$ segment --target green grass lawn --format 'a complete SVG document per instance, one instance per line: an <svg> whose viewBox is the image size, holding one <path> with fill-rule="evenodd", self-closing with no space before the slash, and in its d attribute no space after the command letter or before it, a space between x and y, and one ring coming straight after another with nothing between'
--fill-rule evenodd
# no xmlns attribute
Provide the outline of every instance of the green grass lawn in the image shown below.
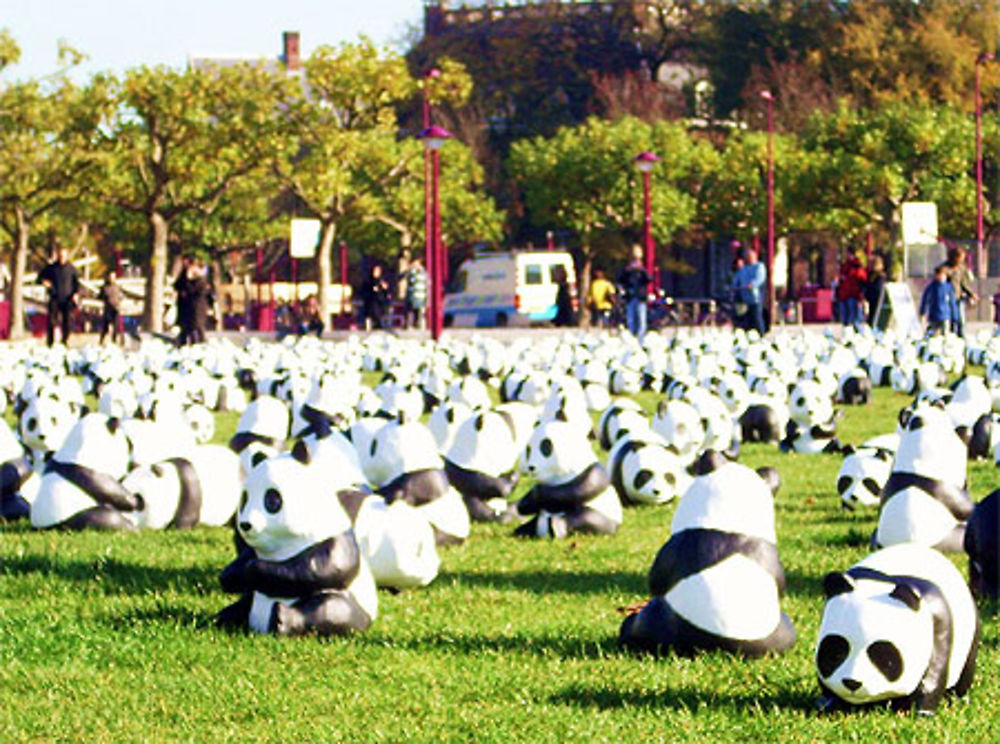
<svg viewBox="0 0 1000 744"><path fill-rule="evenodd" d="M232 600L218 589L217 574L231 558L231 537L225 529L119 535L40 533L21 525L0 528L0 741L180 741L203 742L451 741L878 742L995 742L1000 740L1000 648L996 608L985 608L977 680L968 698L946 702L932 718L884 712L818 717L811 712L817 691L812 656L823 605L819 579L829 570L846 568L865 555L876 514L843 512L834 488L839 457L782 455L773 447L745 446L742 463L777 466L784 482L777 499L779 548L789 583L783 606L798 630L799 642L786 656L748 661L720 653L693 659L636 657L620 652L615 644L623 606L646 598L646 573L655 553L667 537L673 506L630 510L618 535L553 542L515 540L509 527L476 525L466 545L443 550L441 575L422 591L380 595L380 615L370 631L358 637L323 640L230 635L212 628L211 616ZM840 438L854 443L894 428L896 412L907 398L881 389L871 406L845 410ZM997 471L991 462L971 466L970 489L979 499L997 485ZM227 441L237 417L220 416L217 440Z"/></svg>

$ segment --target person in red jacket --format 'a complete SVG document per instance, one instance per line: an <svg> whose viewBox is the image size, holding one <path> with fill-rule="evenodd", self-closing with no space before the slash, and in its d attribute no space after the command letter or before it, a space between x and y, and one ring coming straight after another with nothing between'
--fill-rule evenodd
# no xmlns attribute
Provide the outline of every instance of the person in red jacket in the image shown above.
<svg viewBox="0 0 1000 744"><path fill-rule="evenodd" d="M853 326L858 329L862 322L862 304L864 297L863 291L867 278L867 272L857 257L852 253L848 253L841 265L840 273L835 297L841 309L841 321L844 326Z"/></svg>

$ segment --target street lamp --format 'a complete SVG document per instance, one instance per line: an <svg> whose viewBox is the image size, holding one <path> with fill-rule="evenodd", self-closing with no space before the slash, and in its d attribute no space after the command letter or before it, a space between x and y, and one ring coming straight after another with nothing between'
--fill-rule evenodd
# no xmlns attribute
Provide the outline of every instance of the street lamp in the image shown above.
<svg viewBox="0 0 1000 744"><path fill-rule="evenodd" d="M660 157L650 151L643 151L633 159L642 176L644 205L644 223L643 232L645 259L645 268L655 289L660 285L656 275L655 245L652 237L651 194L650 183L652 170L656 163L661 161Z"/></svg>
<svg viewBox="0 0 1000 744"><path fill-rule="evenodd" d="M760 97L766 102L767 118L767 245L766 276L766 306L770 323L774 324L774 297L773 270L775 243L774 194L774 157L773 144L774 126L773 113L774 95L768 90L761 90Z"/></svg>
<svg viewBox="0 0 1000 744"><path fill-rule="evenodd" d="M439 191L440 165L439 151L446 141L455 136L440 126L431 126L421 132L419 136L424 142L426 152L430 154L431 166L431 204L430 219L426 222L431 226L427 255L427 269L429 284L428 327L434 340L438 339L442 333L443 317L442 309L443 298L444 256L442 247Z"/></svg>
<svg viewBox="0 0 1000 744"><path fill-rule="evenodd" d="M981 66L987 62L994 59L994 54L990 52L982 52L977 57L975 67L975 120L976 196L976 221L977 271L979 275L985 277L987 269L984 252L984 215L982 190L983 182L982 151L982 113L981 90Z"/></svg>
<svg viewBox="0 0 1000 744"><path fill-rule="evenodd" d="M429 278L433 262L432 250L433 252L432 236L433 228L430 184L431 178L431 151L429 147L425 147L424 163L425 241L425 268ZM429 96L430 81L440 77L440 69L432 68L424 74L422 93L422 132L428 131L432 125L432 108ZM428 300L427 311L427 328L432 328L432 311L431 302Z"/></svg>

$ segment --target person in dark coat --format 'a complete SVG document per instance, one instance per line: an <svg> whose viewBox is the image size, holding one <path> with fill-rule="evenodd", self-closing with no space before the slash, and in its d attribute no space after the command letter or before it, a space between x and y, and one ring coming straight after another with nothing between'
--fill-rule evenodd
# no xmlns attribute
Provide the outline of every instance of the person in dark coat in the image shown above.
<svg viewBox="0 0 1000 744"><path fill-rule="evenodd" d="M873 255L868 270L868 276L864 286L864 295L867 306L867 322L869 326L874 327L877 319L876 315L886 279L883 258L878 255Z"/></svg>
<svg viewBox="0 0 1000 744"><path fill-rule="evenodd" d="M192 286L191 284L193 317L192 328L192 343L203 343L206 339L209 312L212 292L208 278L208 271L204 263L196 259L192 264Z"/></svg>
<svg viewBox="0 0 1000 744"><path fill-rule="evenodd" d="M391 293L388 283L384 277L381 265L375 264L371 270L371 274L362 288L361 294L365 325L371 320L371 328L375 329L384 328L391 301Z"/></svg>
<svg viewBox="0 0 1000 744"><path fill-rule="evenodd" d="M182 260L181 270L173 285L177 295L177 323L180 329L177 341L178 346L204 341L204 331L207 318L207 304L208 290L202 269L191 256L185 256Z"/></svg>
<svg viewBox="0 0 1000 744"><path fill-rule="evenodd" d="M555 281L557 285L556 304L556 314L554 320L554 325L561 327L569 327L575 325L575 320L573 308L571 289L565 267L561 266L557 266L555 270Z"/></svg>
<svg viewBox="0 0 1000 744"><path fill-rule="evenodd" d="M113 344L119 343L120 337L119 324L122 295L122 288L117 282L116 271L108 271L105 281L99 292L99 298L103 303L102 321L103 325L99 341L102 345L106 337L110 332Z"/></svg>
<svg viewBox="0 0 1000 744"><path fill-rule="evenodd" d="M641 341L645 334L647 325L647 300L651 278L642 265L643 253L641 248L637 246L633 248L632 259L622 270L617 277L617 282L620 288L620 296L625 300L626 324L628 331Z"/></svg>
<svg viewBox="0 0 1000 744"><path fill-rule="evenodd" d="M78 271L69 261L68 249L61 247L57 251L55 260L43 268L38 277L38 281L48 288L49 297L48 301L47 344L51 347L54 342L55 329L58 323L61 331L62 344L68 344L70 334L72 313L77 303L80 287Z"/></svg>

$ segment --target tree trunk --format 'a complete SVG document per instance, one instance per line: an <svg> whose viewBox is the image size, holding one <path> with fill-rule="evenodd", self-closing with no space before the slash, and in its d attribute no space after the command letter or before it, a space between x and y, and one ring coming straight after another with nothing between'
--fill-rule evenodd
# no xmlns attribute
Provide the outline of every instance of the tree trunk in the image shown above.
<svg viewBox="0 0 1000 744"><path fill-rule="evenodd" d="M24 310L25 306L23 292L30 233L30 221L19 206L15 211L16 217L15 248L12 264L10 296L10 331L9 338L12 340L24 338L26 334L24 324Z"/></svg>
<svg viewBox="0 0 1000 744"><path fill-rule="evenodd" d="M149 228L150 251L149 266L146 284L146 295L144 311L144 324L147 330L158 333L163 331L163 312L168 256L168 240L169 226L167 220L160 212L152 211L147 217Z"/></svg>
<svg viewBox="0 0 1000 744"><path fill-rule="evenodd" d="M317 280L317 301L322 319L326 327L331 327L330 287L332 280L332 250L337 231L335 223L323 221L321 225L321 236L320 243L315 261Z"/></svg>
<svg viewBox="0 0 1000 744"><path fill-rule="evenodd" d="M579 312L578 325L583 328L590 328L590 313L587 303L590 289L593 259L592 251L588 245L582 246L583 258L583 264L581 274L578 279Z"/></svg>

